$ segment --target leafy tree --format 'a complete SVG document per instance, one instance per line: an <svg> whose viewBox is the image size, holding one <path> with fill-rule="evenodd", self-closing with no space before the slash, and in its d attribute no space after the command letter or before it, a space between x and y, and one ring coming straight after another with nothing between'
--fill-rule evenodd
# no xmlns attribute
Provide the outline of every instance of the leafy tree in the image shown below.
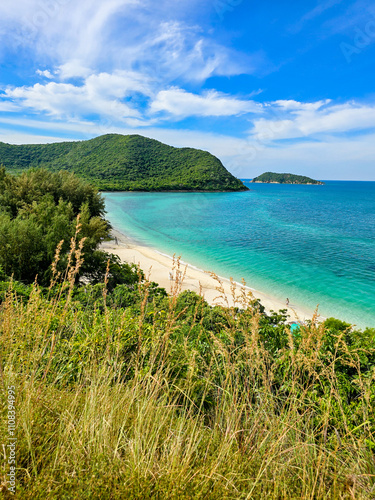
<svg viewBox="0 0 375 500"><path fill-rule="evenodd" d="M80 273L88 275L92 272L94 262L99 258L93 256L101 240L109 238L110 225L104 218L104 202L97 190L71 173L65 172L54 173L41 169L28 171L17 177L7 174L2 166L0 173L0 265L6 275L13 275L14 279L28 283L33 282L38 274L39 283L47 284L51 277L51 266L58 244L63 241L60 256L60 268L65 269L68 253L70 249L71 239L75 237L77 229L77 216L80 215L77 239L82 242L87 263ZM99 272L104 276L106 255L102 252Z"/></svg>

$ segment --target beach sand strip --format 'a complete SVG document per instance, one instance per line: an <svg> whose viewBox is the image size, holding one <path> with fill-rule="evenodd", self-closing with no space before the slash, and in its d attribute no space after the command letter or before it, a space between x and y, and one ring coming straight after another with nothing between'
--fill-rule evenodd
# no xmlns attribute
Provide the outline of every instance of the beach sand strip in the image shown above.
<svg viewBox="0 0 375 500"><path fill-rule="evenodd" d="M233 296L233 283L230 279L219 277L220 283L215 279L211 273L197 268L180 260L180 266L178 271L176 264L176 258L163 254L152 248L140 244L113 228L112 233L113 241L102 242L101 249L109 253L116 254L123 261L136 264L143 270L148 280L156 282L170 294L175 287L176 272L180 272L180 275L185 274L181 286L181 291L190 290L202 295L210 305L219 305L232 307L234 305L240 306L240 302L235 303ZM235 297L239 297L241 293L240 289L245 288L246 293L250 293L261 302L267 312L287 309L290 321L298 321L302 322L313 317L315 311L293 305L293 299L287 307L285 302L272 297L262 292L237 283ZM223 293L219 291L220 286L224 292L225 300L223 297Z"/></svg>

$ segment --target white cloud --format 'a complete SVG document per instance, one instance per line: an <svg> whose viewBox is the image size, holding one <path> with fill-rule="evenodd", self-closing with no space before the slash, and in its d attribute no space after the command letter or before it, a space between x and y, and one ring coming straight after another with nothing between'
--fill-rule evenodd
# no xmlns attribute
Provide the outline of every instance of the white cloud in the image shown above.
<svg viewBox="0 0 375 500"><path fill-rule="evenodd" d="M136 92L148 95L152 95L152 92L149 81L144 75L134 72L117 71L111 74L107 73L102 73L90 76L86 79L85 83L88 93L97 97L98 95L109 98L114 97L120 99L132 93Z"/></svg>
<svg viewBox="0 0 375 500"><path fill-rule="evenodd" d="M68 80L76 78L86 78L95 72L88 67L82 62L78 59L72 59L67 62L61 65L57 68L56 72L58 76L61 80Z"/></svg>
<svg viewBox="0 0 375 500"><path fill-rule="evenodd" d="M333 104L327 100L314 103L298 103L294 101L276 101L276 107L271 104L269 108L270 117L257 119L253 121L253 128L250 135L255 139L261 141L273 141L283 139L294 139L306 137L318 138L328 134L338 134L375 128L375 106L371 104L361 104L353 102L349 102L342 104Z"/></svg>
<svg viewBox="0 0 375 500"><path fill-rule="evenodd" d="M151 71L157 74L163 75L163 81L173 81L180 78L186 81L203 81L215 75L226 76L255 72L255 60L248 56L236 52L214 42L203 34L197 26L189 26L176 21L163 22L152 30L152 24L147 37L142 38L137 44L132 44L123 50L123 58L136 64L146 73Z"/></svg>
<svg viewBox="0 0 375 500"><path fill-rule="evenodd" d="M0 7L0 26L5 25L8 29L13 29L15 35L7 39L4 36L3 43L34 48L39 51L54 58L59 58L64 62L74 53L79 59L90 58L95 54L102 43L106 28L114 15L120 12L125 12L138 3L138 0L108 0L104 2L100 0L81 0L77 3L73 0L15 0L11 2L1 2Z"/></svg>
<svg viewBox="0 0 375 500"><path fill-rule="evenodd" d="M17 126L23 129L30 130L30 137L34 137L34 132L31 130L46 131L39 137L48 137L50 132L53 132L57 137L59 133L68 133L72 137L80 133L85 134L89 133L98 135L102 133L108 133L100 131L100 126L96 123L88 120L82 121L52 121L30 118L21 118L18 116L13 116L9 117L1 117L0 121L0 125L7 129L11 127L13 128ZM21 135L26 135L27 133L23 131Z"/></svg>
<svg viewBox="0 0 375 500"><path fill-rule="evenodd" d="M59 142L63 142L67 140L58 136L36 135L24 132L17 132L5 130L0 130L0 142L11 144L45 144Z"/></svg>
<svg viewBox="0 0 375 500"><path fill-rule="evenodd" d="M39 134L41 129L45 129L47 135L62 133L72 138L85 139L107 133L140 133L146 135L176 146L189 146L207 150L218 156L236 176L251 177L263 170L286 170L322 178L368 178L374 175L373 162L375 155L374 137L366 132L375 128L375 105L351 102L335 104L328 100L315 102L277 101L261 105L251 100L238 99L211 90L201 95L190 93L179 88L171 88L153 95L153 82L144 81L143 76L137 73L118 72L114 74L103 73L87 77L81 86L65 83L50 82L45 85L37 84L33 86L8 89L6 94L12 102L1 102L2 109L26 106L40 112L45 111L54 121L31 120L7 117L2 120L3 124L33 129ZM263 117L253 119L254 126L247 140L215 133L210 134L197 131L158 129L154 127L166 114L176 119L182 119L188 116L215 117L236 116L247 113L243 118L245 124L253 113L263 113ZM139 90L143 91L140 98L149 100L149 107L132 107L125 99L132 99ZM324 158L324 162L317 162L317 158ZM162 118L151 118L160 113ZM279 141L288 138L288 143ZM344 132L346 139L340 137ZM99 119L92 116L98 114Z"/></svg>
<svg viewBox="0 0 375 500"><path fill-rule="evenodd" d="M89 76L82 85L74 85L70 83L64 83L50 82L46 84L36 84L32 86L9 88L5 89L5 97L15 101L24 108L28 108L38 112L46 113L59 119L79 119L92 115L97 115L102 118L108 117L115 121L130 119L138 119L141 125L141 112L125 100L136 93L151 94L150 88L144 77L134 72L117 72L112 74L104 73Z"/></svg>
<svg viewBox="0 0 375 500"><path fill-rule="evenodd" d="M193 22L182 22L188 10L194 11L194 18L199 19L199 12L206 8L197 0L179 0L178 6L171 0L160 0L157 5L150 0L79 0L15 0L11 2L0 2L0 42L4 50L11 48L37 62L36 79L21 87L8 86L0 96L0 110L17 110L75 123L96 120L99 126L104 123L133 127L149 127L169 116L177 120L189 116L223 116L238 115L252 111L257 106L251 101L223 95L213 90L200 95L183 90L188 81L199 88L200 83L213 76L227 76L255 72L258 65L263 63L262 57L240 54L214 41L207 32ZM50 81L43 82L40 77Z"/></svg>
<svg viewBox="0 0 375 500"><path fill-rule="evenodd" d="M316 110L329 103L331 101L328 99L314 102L307 102L305 103L293 100L277 100L270 104L270 106L276 105L281 108L288 111L295 111L308 110L306 111Z"/></svg>
<svg viewBox="0 0 375 500"><path fill-rule="evenodd" d="M38 75L49 79L53 79L54 77L54 75L48 70L41 70L40 69L36 70L36 72Z"/></svg>
<svg viewBox="0 0 375 500"><path fill-rule="evenodd" d="M179 0L179 8L173 8L169 0L160 0L157 6L148 0L83 0L77 2L71 0L14 0L11 6L9 2L0 2L0 45L30 51L34 57L41 57L46 60L59 71L61 79L85 77L101 71L112 72L116 70L136 70L150 76L157 74L159 79L170 83L178 79L193 81L203 81L214 75L223 75L227 76L244 73L254 73L259 64L263 62L258 53L254 56L239 53L212 40L208 34L197 25L190 25L180 21L176 16L184 14L196 4L196 18L203 7L196 1ZM10 30L13 36L7 36Z"/></svg>
<svg viewBox="0 0 375 500"><path fill-rule="evenodd" d="M19 106L12 102L0 101L0 112L16 112L20 110ZM0 96L1 98L1 94Z"/></svg>
<svg viewBox="0 0 375 500"><path fill-rule="evenodd" d="M192 116L225 116L238 115L252 112L257 113L263 112L260 104L250 100L242 100L231 97L212 90L206 92L202 95L193 94L179 88L171 88L171 89L160 91L151 105L151 112L156 113L161 111L166 112L176 117L181 118Z"/></svg>
<svg viewBox="0 0 375 500"><path fill-rule="evenodd" d="M227 116L237 116L250 113L262 113L263 106L250 99L242 99L220 93L214 90L206 91L201 95L188 92L180 88L175 87L155 92L155 82L141 74L133 71L117 71L113 73L105 73L93 74L85 78L81 84L65 83L52 81L44 84L38 83L32 86L7 88L3 97L13 100L21 108L31 109L35 112L44 113L60 119L71 119L78 120L95 115L100 119L109 118L115 122L123 122L130 126L147 126L169 117L180 120L190 116L214 117Z"/></svg>

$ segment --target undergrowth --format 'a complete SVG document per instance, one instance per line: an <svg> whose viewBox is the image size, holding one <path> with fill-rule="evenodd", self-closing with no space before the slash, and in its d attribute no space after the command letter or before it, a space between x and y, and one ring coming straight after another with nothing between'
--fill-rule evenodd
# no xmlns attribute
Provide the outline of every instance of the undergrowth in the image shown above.
<svg viewBox="0 0 375 500"><path fill-rule="evenodd" d="M15 386L17 425L17 497L24 499L245 499L259 498L290 499L368 499L375 498L374 329L359 332L336 320L319 323L316 318L292 334L283 314L266 315L251 295L233 285L235 307L211 307L198 295L188 292L181 294L182 270L168 298L151 294L152 285L141 277L136 294L137 302L127 306L110 301L105 282L95 301L83 300L90 288L76 290L75 278L82 261L81 248L73 245L69 269L63 277L56 272L49 291L45 292L35 283L22 300L11 282L0 306L1 435L6 436L7 386ZM5 447L1 463L1 490L4 498L12 498L6 480L9 469ZM218 279L218 294L223 292Z"/></svg>

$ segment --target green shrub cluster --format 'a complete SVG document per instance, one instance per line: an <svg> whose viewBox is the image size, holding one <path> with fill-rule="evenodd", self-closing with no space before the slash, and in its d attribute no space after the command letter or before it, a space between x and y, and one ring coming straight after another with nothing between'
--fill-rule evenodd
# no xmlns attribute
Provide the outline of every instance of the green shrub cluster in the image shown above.
<svg viewBox="0 0 375 500"><path fill-rule="evenodd" d="M32 283L38 275L39 284L48 286L52 277L52 264L57 248L59 249L59 262L57 271L66 269L73 241L76 246L81 248L81 255L84 259L76 280L84 278L93 282L103 282L108 260L110 261L110 280L119 283L126 283L133 272L131 265L119 263L119 259L97 249L100 242L109 238L110 224L104 217L104 200L95 188L68 172L50 172L44 169L31 169L16 177L6 173L5 168L0 166L0 279L12 276L17 281L27 284Z"/></svg>

